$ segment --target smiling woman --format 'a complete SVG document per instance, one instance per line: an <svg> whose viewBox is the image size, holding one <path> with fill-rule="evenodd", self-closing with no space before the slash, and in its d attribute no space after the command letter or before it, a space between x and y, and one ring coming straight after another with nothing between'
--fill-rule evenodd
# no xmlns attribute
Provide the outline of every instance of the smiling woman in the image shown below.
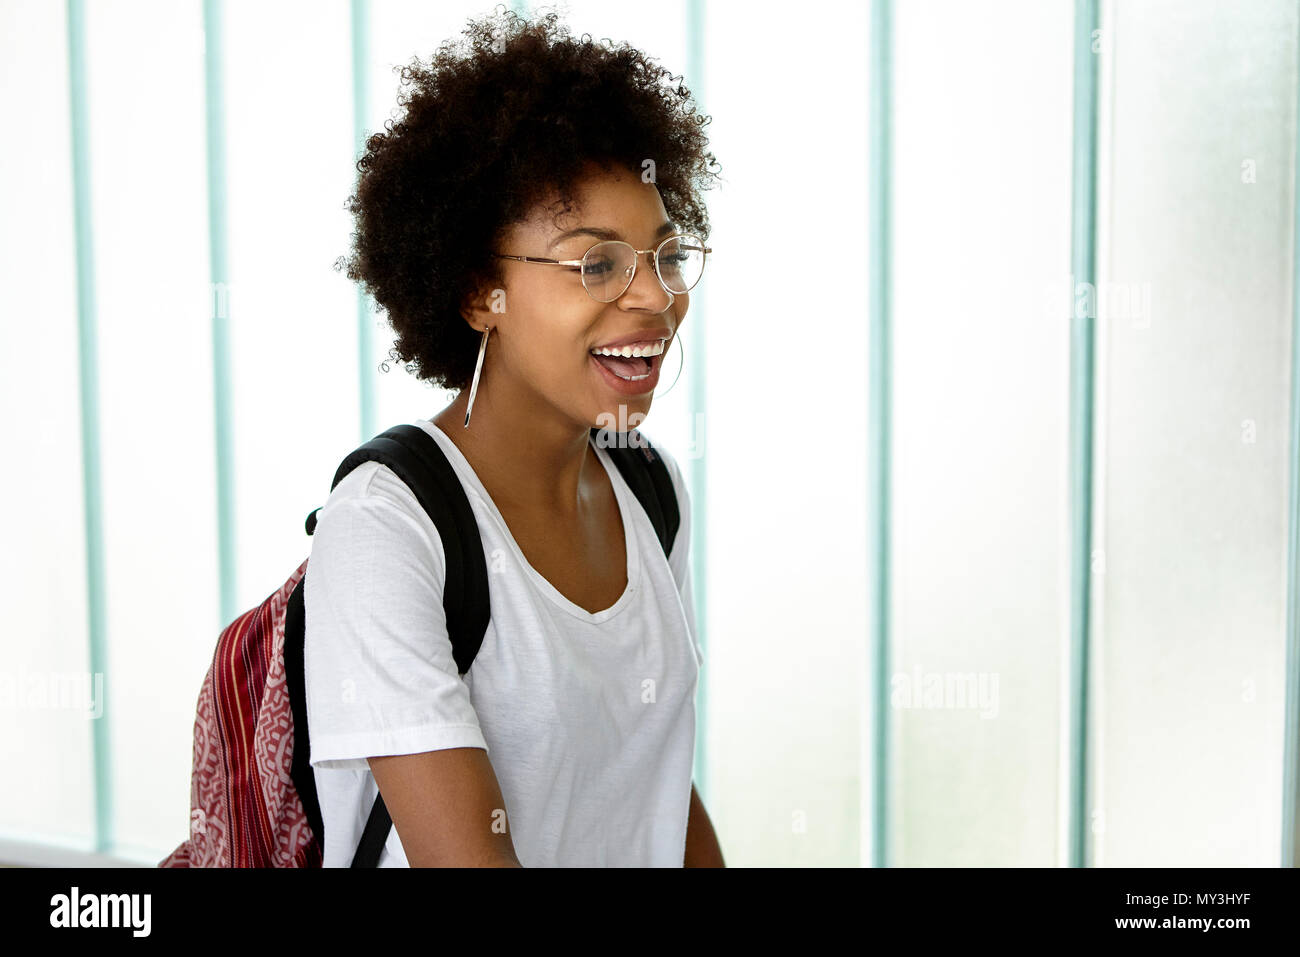
<svg viewBox="0 0 1300 957"><path fill-rule="evenodd" d="M678 234L672 222L662 222L655 234L658 244L653 248L641 250L618 238L615 230L586 226L560 233L548 243L548 249L577 235L595 236L601 240L589 248L580 259L559 260L541 257L496 254L498 258L566 267L580 274L582 283L592 299L599 303L610 303L624 296L635 279L640 256L648 254L656 277L668 297L668 308L675 306L675 296L689 293L701 276L709 249L695 236ZM676 330L663 327L647 331L643 330L602 344L590 351L599 366L612 374L611 385L619 392L631 395L649 394L657 385L659 364L656 360ZM473 405L478 368L469 401ZM484 343L490 327L485 327Z"/></svg>
<svg viewBox="0 0 1300 957"><path fill-rule="evenodd" d="M553 251L558 257L495 253L506 261L501 289L481 290L476 305L467 310L466 321L483 331L484 342L494 328L498 333L491 372L480 369L484 382L471 383L470 396L477 398L477 389L491 390L494 411L507 417L542 404L559 405L565 428L572 432L572 422L598 423L601 413L617 414L618 399L627 399L625 414L647 415L665 344L675 336L686 316L691 286L684 280L681 259L694 259L689 275L698 281L706 250L701 239L679 233L669 221L657 188L624 167L602 168L592 161L574 188L574 212L557 216L550 213L556 201L542 204L531 218L504 231L502 245L511 249ZM621 235L648 238L654 245L640 250L622 239L603 239L592 246L592 237ZM621 229L590 226L562 231L569 221L623 224ZM511 366L504 384L496 384L502 364ZM650 263L649 268L637 268L642 256ZM539 264L560 267L554 270L534 269Z"/></svg>
<svg viewBox="0 0 1300 957"><path fill-rule="evenodd" d="M490 621L470 670L459 674L442 603L449 554L420 500L387 465L369 461L346 474L320 511L304 586L306 700L326 866L348 865L378 792L393 824L378 866L481 864L503 866L722 866L719 844L691 780L700 666L690 575L690 497L675 458L663 447L645 454L647 473L680 521L675 527L643 509L647 485L634 489L605 440L644 445L635 427L650 411L663 354L681 328L707 259L708 218L699 194L717 173L687 87L636 49L569 35L553 13L529 23L507 13L469 24L464 44L445 43L428 65L415 61L403 70L405 115L367 141L352 209L357 227L346 273L372 294L396 331L396 352L423 380L460 390L445 410L414 423L432 439L468 496L489 566ZM604 429L609 421L633 424L626 434Z"/></svg>

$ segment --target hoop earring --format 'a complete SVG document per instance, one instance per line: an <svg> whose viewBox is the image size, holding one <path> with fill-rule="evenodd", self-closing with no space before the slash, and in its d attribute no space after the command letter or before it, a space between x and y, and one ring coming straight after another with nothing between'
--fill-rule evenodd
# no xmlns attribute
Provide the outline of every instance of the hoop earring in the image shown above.
<svg viewBox="0 0 1300 957"><path fill-rule="evenodd" d="M487 342L492 327L487 326L484 330L481 340L472 381L464 424L465 429L469 427L470 417L475 399L482 369Z"/></svg>
<svg viewBox="0 0 1300 957"><path fill-rule="evenodd" d="M681 356L681 360L678 372L674 379L673 383L665 390L661 393L656 392L656 397L660 397L668 393L673 388L680 377L681 372L684 367L684 347L681 342L680 335L675 334L674 339L679 346L679 352Z"/></svg>

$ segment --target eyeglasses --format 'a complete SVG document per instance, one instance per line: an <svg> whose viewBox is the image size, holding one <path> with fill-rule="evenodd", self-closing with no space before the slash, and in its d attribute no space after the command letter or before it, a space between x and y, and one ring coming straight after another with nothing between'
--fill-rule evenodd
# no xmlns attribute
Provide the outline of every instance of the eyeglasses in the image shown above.
<svg viewBox="0 0 1300 957"><path fill-rule="evenodd" d="M707 254L713 251L696 236L684 234L667 237L655 249L638 250L628 243L616 240L601 241L594 245L578 260L557 260L544 258L501 254L492 254L498 257L533 263L552 264L580 269L583 286L591 297L600 303L611 302L622 296L630 286L635 276L641 255L650 254L653 268L660 285L671 294L685 294L694 287L702 275Z"/></svg>

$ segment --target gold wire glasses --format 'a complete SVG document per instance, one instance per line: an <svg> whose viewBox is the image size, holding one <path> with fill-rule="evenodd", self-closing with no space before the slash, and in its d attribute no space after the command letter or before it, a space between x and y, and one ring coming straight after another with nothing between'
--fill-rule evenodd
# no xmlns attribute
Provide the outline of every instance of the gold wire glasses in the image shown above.
<svg viewBox="0 0 1300 957"><path fill-rule="evenodd" d="M650 253L653 270L661 286L671 294L685 294L694 287L702 275L707 255L713 251L696 236L685 233L668 237L653 249L637 250L631 244L618 240L607 240L596 243L579 260L563 260L493 253L496 257L534 263L551 264L580 269L583 286L592 298L601 303L611 302L622 296L630 286L635 276L639 258Z"/></svg>

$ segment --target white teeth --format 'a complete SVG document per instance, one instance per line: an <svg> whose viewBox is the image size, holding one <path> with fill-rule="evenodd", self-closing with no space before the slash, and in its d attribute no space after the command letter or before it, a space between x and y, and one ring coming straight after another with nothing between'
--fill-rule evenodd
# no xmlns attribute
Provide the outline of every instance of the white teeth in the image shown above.
<svg viewBox="0 0 1300 957"><path fill-rule="evenodd" d="M604 347L592 350L592 354L598 355L615 356L627 358L634 357L653 357L663 353L665 346L665 340L660 340L650 345L627 346L615 348Z"/></svg>

